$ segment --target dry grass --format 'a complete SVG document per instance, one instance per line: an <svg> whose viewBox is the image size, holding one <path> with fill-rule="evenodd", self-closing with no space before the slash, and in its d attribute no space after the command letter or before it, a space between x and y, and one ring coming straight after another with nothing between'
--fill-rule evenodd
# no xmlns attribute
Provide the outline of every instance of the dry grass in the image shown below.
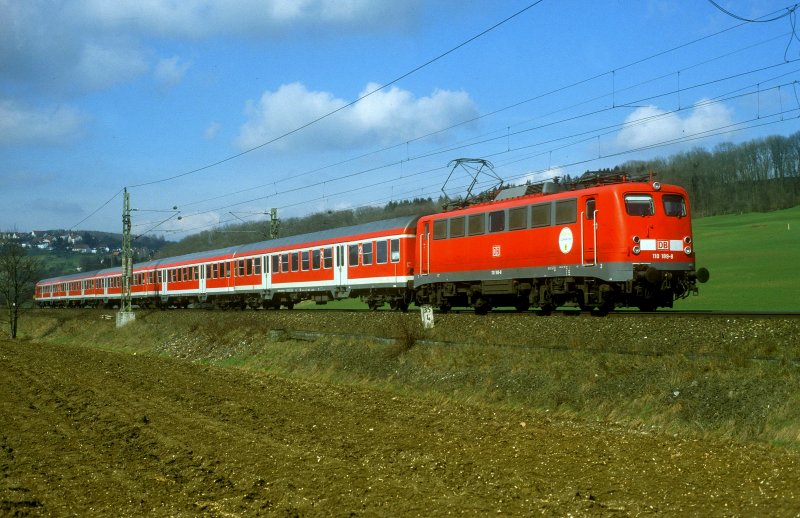
<svg viewBox="0 0 800 518"><path fill-rule="evenodd" d="M634 339L626 340L628 321L592 320L587 324L572 318L565 320L572 326L605 325L604 335L576 328L562 344L548 342L543 332L537 332L534 345L510 344L492 324L462 331L471 341L459 345L431 342L430 338L441 340L444 330L423 331L417 319L395 313L383 316L381 335L395 342L339 335L311 340L290 339L295 321L262 312L145 312L134 324L118 330L92 313L45 313L23 321L24 335L40 340L59 343L77 343L131 352L165 355L187 360L258 370L282 376L321 382L370 387L435 400L443 398L461 403L529 409L676 433L709 433L739 440L758 440L800 447L800 370L789 346L777 340L770 341L761 324L755 326L764 338L760 341L747 338L747 328L733 327L727 322L723 332L742 335L739 348L726 341L716 346L704 338L682 344L644 341L642 332L633 333ZM359 314L344 324L357 332L359 319L372 326L372 321ZM614 340L602 339L614 325L621 326ZM788 332L778 328L773 335L782 336Z"/></svg>

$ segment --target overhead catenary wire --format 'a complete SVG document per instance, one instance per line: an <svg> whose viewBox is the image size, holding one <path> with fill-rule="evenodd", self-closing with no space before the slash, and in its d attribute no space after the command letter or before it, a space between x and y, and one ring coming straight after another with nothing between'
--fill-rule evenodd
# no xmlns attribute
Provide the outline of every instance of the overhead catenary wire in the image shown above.
<svg viewBox="0 0 800 518"><path fill-rule="evenodd" d="M462 125L470 124L480 120L569 89L649 60L700 42L746 24L743 23L665 50L589 78L556 88L468 120L426 134L409 140L327 165L319 167L281 179L274 179L269 182L200 200L183 203L183 207L191 206L268 187L274 187L275 193L279 193L277 185L284 182L319 173L324 170L351 162L434 136ZM695 68L714 61L729 57L748 49L776 40L785 35L779 35L754 44L745 46L699 62L645 81L619 89L612 93L605 93L572 105L538 116L540 118L606 97L632 89L668 76ZM696 85L690 88L696 88L785 64L785 62ZM632 103L641 102L659 97L666 94L658 94L650 97L613 106L619 108L627 107ZM325 181L330 182L349 178L353 175L346 175ZM385 166L397 165L402 162L395 161ZM672 93L678 93L689 88L679 89ZM419 157L407 158L406 163ZM595 114L609 110L598 110ZM425 157L432 155L421 155Z"/></svg>
<svg viewBox="0 0 800 518"><path fill-rule="evenodd" d="M706 39L741 26L748 22L745 22L718 32L714 34L705 36L678 46L672 48L633 62L603 74L599 74L590 78L562 87L558 88L537 96L529 98L513 105L510 105L494 112L484 114L474 120L490 116L491 115L514 108L532 100L538 99L555 92L559 92L569 88L587 83L589 81L594 80L610 73L615 73L615 72L637 64L663 55L676 49L680 49L697 42L703 41ZM241 153L207 166L201 169L205 169L240 156L245 153ZM398 81L417 70L431 63L436 60L432 60L427 63L398 78L394 82ZM223 195L196 202L191 202L188 204L198 204L209 201L213 199L218 199L226 195ZM411 140L404 143L398 144L391 147L396 147L402 145L406 145L410 142L427 137L423 136ZM131 187L138 187L146 185L150 185L158 182L150 182L146 183L142 183ZM251 188L237 191L233 194L240 194L256 188ZM185 176L184 174L164 179L161 181L165 181L176 178L180 176ZM344 161L341 161L336 165L345 163L358 158L358 157ZM501 23L503 23L509 19L506 19L484 32L487 32ZM326 166L321 168L317 168L313 171L315 172L332 166ZM537 2L526 7L523 11L528 9L539 3ZM445 128L436 132L443 132L456 126L452 126L449 128ZM351 173L342 177L342 179L348 178L353 176ZM362 157L378 152L373 152L365 154L359 156ZM615 88L613 94L622 91ZM91 215L90 215L79 223L80 224L87 220ZM338 181L338 179L334 179L332 180L326 180L327 182ZM463 46L472 40L468 40L461 45ZM482 33L472 38L473 40L484 33ZM446 53L438 57L437 59L444 57ZM98 212L102 207L101 207L91 214ZM388 83L383 86L388 86L394 83ZM267 142L260 146L266 145L271 142ZM259 148L254 148L246 152L254 150ZM237 206L248 202L244 202L240 204L236 204ZM306 174L312 174L311 170ZM297 177L297 175L293 175L293 179ZM431 132L428 136L435 134ZM298 128L297 131L298 131L304 128ZM450 51L456 50L458 48L455 48ZM345 106L339 109L347 108ZM392 148L383 148L387 150ZM408 163L407 162L398 162L401 163ZM278 180L275 182L279 182L282 180ZM516 14L520 14L522 11L521 11ZM315 186L313 183L311 187ZM108 204L107 201L104 206ZM430 156L429 154L424 156ZM278 192L276 188L276 193ZM185 206L186 204L181 205ZM359 101L357 100L353 102Z"/></svg>
<svg viewBox="0 0 800 518"><path fill-rule="evenodd" d="M309 189L320 184L316 183L311 185L306 184L289 189L277 190L271 194L203 211L188 213L184 216L189 217L227 209L258 201L264 200L274 196L294 193ZM484 144L505 139L507 134L487 138L477 141L471 141L465 144L442 148L409 158L404 163L458 151L474 145ZM577 120L615 109L610 106L593 111L519 130L509 135L516 136L571 121ZM698 84L685 86L682 90L687 91L711 84L717 83L757 72L768 70L786 65L784 62L749 71L711 80ZM348 180L397 165L401 162L392 162L371 167L342 175L332 180L327 180L326 183ZM740 88L715 101L711 100L703 102L699 106L705 106L736 98L742 95L731 95L746 88L757 87L756 83ZM533 147L599 131L595 129L527 145L522 147ZM672 90L630 101L633 105L659 98L674 95L676 91ZM664 112L655 118L667 116L698 107L698 104ZM763 84L790 74L800 72L800 68L760 82ZM624 127L631 124L620 123L601 128L601 130Z"/></svg>
<svg viewBox="0 0 800 518"><path fill-rule="evenodd" d="M404 73L394 79L375 88L357 98L302 125L262 143L247 149L241 152L223 159L189 171L157 180L131 185L130 188L135 188L157 184L195 174L230 161L284 139L332 116L389 87L423 69L453 53L517 17L536 6L545 0L537 0L475 35L444 52Z"/></svg>

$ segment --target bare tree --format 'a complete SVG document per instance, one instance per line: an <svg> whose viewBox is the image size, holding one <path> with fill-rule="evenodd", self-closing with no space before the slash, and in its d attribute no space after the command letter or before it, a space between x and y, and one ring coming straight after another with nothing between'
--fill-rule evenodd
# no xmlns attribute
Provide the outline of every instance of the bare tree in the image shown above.
<svg viewBox="0 0 800 518"><path fill-rule="evenodd" d="M10 338L15 339L17 335L17 327L20 311L23 303L29 300L33 292L40 264L37 258L27 256L25 249L17 243L10 241L0 242L0 303L4 303L7 310Z"/></svg>

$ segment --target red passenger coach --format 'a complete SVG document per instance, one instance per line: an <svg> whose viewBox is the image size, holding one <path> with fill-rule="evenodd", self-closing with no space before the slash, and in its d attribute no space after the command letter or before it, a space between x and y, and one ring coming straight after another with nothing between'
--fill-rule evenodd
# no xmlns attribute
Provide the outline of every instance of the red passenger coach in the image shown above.
<svg viewBox="0 0 800 518"><path fill-rule="evenodd" d="M632 306L647 310L672 306L674 300L696 291L695 281L706 282L708 274L704 268L696 273L687 193L682 188L651 182L630 182L620 178L616 183L582 184L570 191L555 183L544 184L538 193L529 193L530 187L505 190L496 201L421 218L418 224L418 269L415 279L417 302L437 305L445 311L453 306L472 306L479 314L498 306L513 306L520 310L534 306L546 313L559 306L571 305L603 312L619 307Z"/></svg>
<svg viewBox="0 0 800 518"><path fill-rule="evenodd" d="M222 307L293 307L298 301L311 300L323 304L331 300L360 296L372 309L387 303L393 308L406 309L413 298L412 291L416 217L405 217L272 240L151 261L134 265L131 289L133 303L141 307L187 307L191 305L212 305ZM121 269L107 269L96 272L58 277L41 281L36 285L35 302L41 306L116 306L121 296Z"/></svg>

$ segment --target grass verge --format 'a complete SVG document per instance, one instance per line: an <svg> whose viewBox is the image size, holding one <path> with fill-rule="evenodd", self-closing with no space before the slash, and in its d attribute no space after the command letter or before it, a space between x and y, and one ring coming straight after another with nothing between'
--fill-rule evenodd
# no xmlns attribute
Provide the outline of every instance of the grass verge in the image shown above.
<svg viewBox="0 0 800 518"><path fill-rule="evenodd" d="M422 331L416 316L393 313L319 316L318 312L140 312L136 322L118 330L97 311L41 311L24 318L22 333L26 340L76 344L137 354L156 354L225 367L249 369L277 376L362 387L438 401L494 407L512 407L677 434L712 434L738 440L754 440L800 447L800 362L793 339L800 334L798 319L722 320L664 318L608 319L564 317L496 319L454 315L441 316L433 332ZM294 333L309 328L329 331L321 335ZM343 334L360 332L380 339Z"/></svg>

